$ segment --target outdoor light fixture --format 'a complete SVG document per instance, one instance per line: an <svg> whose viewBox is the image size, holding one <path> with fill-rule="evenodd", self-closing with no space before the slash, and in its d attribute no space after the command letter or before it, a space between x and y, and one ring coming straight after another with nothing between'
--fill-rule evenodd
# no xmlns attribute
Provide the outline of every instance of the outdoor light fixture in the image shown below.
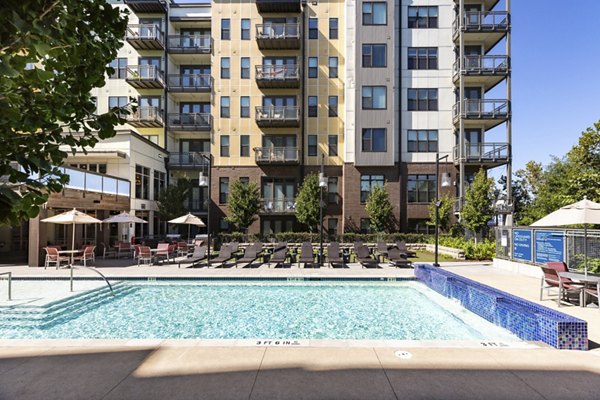
<svg viewBox="0 0 600 400"><path fill-rule="evenodd" d="M438 256L439 234L439 208L441 204L439 197L439 187L437 187L437 180L440 176L439 169L439 162L443 160L447 160L448 155L441 156L440 158L439 153L436 153L436 188L435 211L435 261L433 265L435 267L439 267ZM441 183L441 187L451 187L451 177L449 172L445 172L442 176Z"/></svg>

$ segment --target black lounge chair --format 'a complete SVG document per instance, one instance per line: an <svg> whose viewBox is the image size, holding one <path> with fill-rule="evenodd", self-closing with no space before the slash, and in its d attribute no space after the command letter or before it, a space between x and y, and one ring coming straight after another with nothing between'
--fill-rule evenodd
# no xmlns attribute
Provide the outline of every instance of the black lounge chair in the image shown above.
<svg viewBox="0 0 600 400"><path fill-rule="evenodd" d="M377 252L379 257L380 255L379 261L383 261L384 259L388 258L388 254L389 248L386 242L377 242Z"/></svg>
<svg viewBox="0 0 600 400"><path fill-rule="evenodd" d="M355 250L358 262L365 268L379 268L379 264L378 261L371 258L368 248L364 245L355 245Z"/></svg>
<svg viewBox="0 0 600 400"><path fill-rule="evenodd" d="M227 261L232 259L234 257L232 252L232 248L230 244L223 244L218 255L218 256L211 260L210 261L212 266L216 267L214 268L221 267L226 267L227 265Z"/></svg>
<svg viewBox="0 0 600 400"><path fill-rule="evenodd" d="M327 254L328 261L331 267L336 268L336 267L343 268L347 268L345 264L343 256L340 256L340 247L338 242L331 242L328 247Z"/></svg>
<svg viewBox="0 0 600 400"><path fill-rule="evenodd" d="M269 260L268 265L270 269L270 263L274 263L276 268L278 264L284 264L286 259L287 259L288 254L287 243L281 242L274 246L273 253Z"/></svg>
<svg viewBox="0 0 600 400"><path fill-rule="evenodd" d="M314 266L315 265L314 258L314 254L312 244L309 242L303 242L301 248L301 253L298 262L300 268L300 264L304 263L304 264L305 269L307 264Z"/></svg>
<svg viewBox="0 0 600 400"><path fill-rule="evenodd" d="M187 265L186 268L192 267L193 268L197 266L204 261L207 257L207 246L195 246L193 253L190 258L185 259L179 262L178 267L179 269L183 265Z"/></svg>
<svg viewBox="0 0 600 400"><path fill-rule="evenodd" d="M402 252L394 247L388 251L388 256L390 264L395 267L412 267L412 261L408 260L407 254Z"/></svg>
<svg viewBox="0 0 600 400"><path fill-rule="evenodd" d="M405 242L403 241L398 241L396 244L397 249L401 252L406 254L408 258L409 257L416 257L416 252L411 250L408 250Z"/></svg>
<svg viewBox="0 0 600 400"><path fill-rule="evenodd" d="M242 258L236 260L235 264L237 269L238 264L247 264L243 267L252 267L255 261L259 258L259 254L263 251L262 244L260 243L255 243L247 247Z"/></svg>

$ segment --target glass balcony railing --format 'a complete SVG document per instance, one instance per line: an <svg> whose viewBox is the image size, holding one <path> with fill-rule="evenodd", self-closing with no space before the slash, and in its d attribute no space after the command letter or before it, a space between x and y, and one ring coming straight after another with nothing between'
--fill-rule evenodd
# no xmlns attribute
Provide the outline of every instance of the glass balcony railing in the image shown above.
<svg viewBox="0 0 600 400"><path fill-rule="evenodd" d="M137 88L159 88L164 87L164 72L154 65L128 65L127 70L126 81L131 85Z"/></svg>
<svg viewBox="0 0 600 400"><path fill-rule="evenodd" d="M168 86L170 91L188 92L201 91L210 91L212 86L212 78L210 74L168 74Z"/></svg>
<svg viewBox="0 0 600 400"><path fill-rule="evenodd" d="M453 108L453 117L456 118L460 117L470 119L504 119L509 117L510 113L510 103L508 100L486 99L465 99L461 109L460 103L456 103Z"/></svg>
<svg viewBox="0 0 600 400"><path fill-rule="evenodd" d="M168 119L167 124L168 128L178 130L209 130L211 126L211 117L210 113L168 113Z"/></svg>
<svg viewBox="0 0 600 400"><path fill-rule="evenodd" d="M299 123L299 107L295 106L260 106L256 108L256 120L259 125L268 126L292 126Z"/></svg>
<svg viewBox="0 0 600 400"><path fill-rule="evenodd" d="M131 189L131 185L129 180L107 175L77 169L68 167L58 167L61 171L69 176L69 182L64 186L65 188L78 190L97 193L114 195L130 197ZM35 180L39 179L39 174L31 174L29 178Z"/></svg>
<svg viewBox="0 0 600 400"><path fill-rule="evenodd" d="M170 152L168 164L170 168L179 168L200 169L208 167L208 160L204 156L209 157L211 153L193 152Z"/></svg>
<svg viewBox="0 0 600 400"><path fill-rule="evenodd" d="M299 23L270 23L268 24L256 24L256 38L260 40L273 39L271 40L294 39L300 39Z"/></svg>
<svg viewBox="0 0 600 400"><path fill-rule="evenodd" d="M299 69L297 65L256 65L256 80L280 81L293 80L299 80Z"/></svg>
<svg viewBox="0 0 600 400"><path fill-rule="evenodd" d="M455 146L454 151L455 160L462 160L479 162L483 163L488 162L496 163L498 162L507 161L509 157L509 144L505 142L484 142L482 143L468 143L464 145L462 157L461 156L459 146Z"/></svg>
<svg viewBox="0 0 600 400"><path fill-rule="evenodd" d="M212 48L211 36L198 36L176 35L168 35L168 51L174 53L202 53L207 54L211 52Z"/></svg>
<svg viewBox="0 0 600 400"><path fill-rule="evenodd" d="M489 75L506 74L509 70L510 67L509 62L509 57L504 55L476 55L472 56L465 56L464 59L462 73L469 75ZM460 67L460 63L457 59L454 64L454 73L458 75Z"/></svg>
<svg viewBox="0 0 600 400"><path fill-rule="evenodd" d="M131 24L127 26L126 35L126 39L135 49L161 49L164 45L164 35L159 26L154 24ZM155 43L148 43L150 42L157 42Z"/></svg>
<svg viewBox="0 0 600 400"><path fill-rule="evenodd" d="M255 161L257 164L298 163L299 161L299 149L296 147L258 147L254 148L255 156Z"/></svg>
<svg viewBox="0 0 600 400"><path fill-rule="evenodd" d="M454 36L458 34L459 29L465 32L498 32L507 31L510 27L510 14L505 11L493 11L489 12L469 11L464 14L463 22L460 26L460 18L456 18L453 23Z"/></svg>

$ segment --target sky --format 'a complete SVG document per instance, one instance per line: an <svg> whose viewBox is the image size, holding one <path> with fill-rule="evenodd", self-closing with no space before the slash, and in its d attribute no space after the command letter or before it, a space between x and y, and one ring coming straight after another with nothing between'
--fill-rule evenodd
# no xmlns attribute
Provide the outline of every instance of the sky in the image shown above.
<svg viewBox="0 0 600 400"><path fill-rule="evenodd" d="M600 0L512 0L512 71L513 171L523 167L527 161L533 160L548 164L552 155L563 157L577 141L581 133L600 119L600 20Z"/></svg>

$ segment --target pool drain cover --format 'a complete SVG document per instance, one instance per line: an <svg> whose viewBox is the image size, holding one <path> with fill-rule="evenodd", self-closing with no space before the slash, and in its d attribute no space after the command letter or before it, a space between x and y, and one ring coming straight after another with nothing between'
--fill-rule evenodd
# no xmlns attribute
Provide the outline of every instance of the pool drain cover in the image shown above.
<svg viewBox="0 0 600 400"><path fill-rule="evenodd" d="M401 359L410 359L412 358L412 354L410 352L406 351L399 350L395 352L395 356Z"/></svg>

